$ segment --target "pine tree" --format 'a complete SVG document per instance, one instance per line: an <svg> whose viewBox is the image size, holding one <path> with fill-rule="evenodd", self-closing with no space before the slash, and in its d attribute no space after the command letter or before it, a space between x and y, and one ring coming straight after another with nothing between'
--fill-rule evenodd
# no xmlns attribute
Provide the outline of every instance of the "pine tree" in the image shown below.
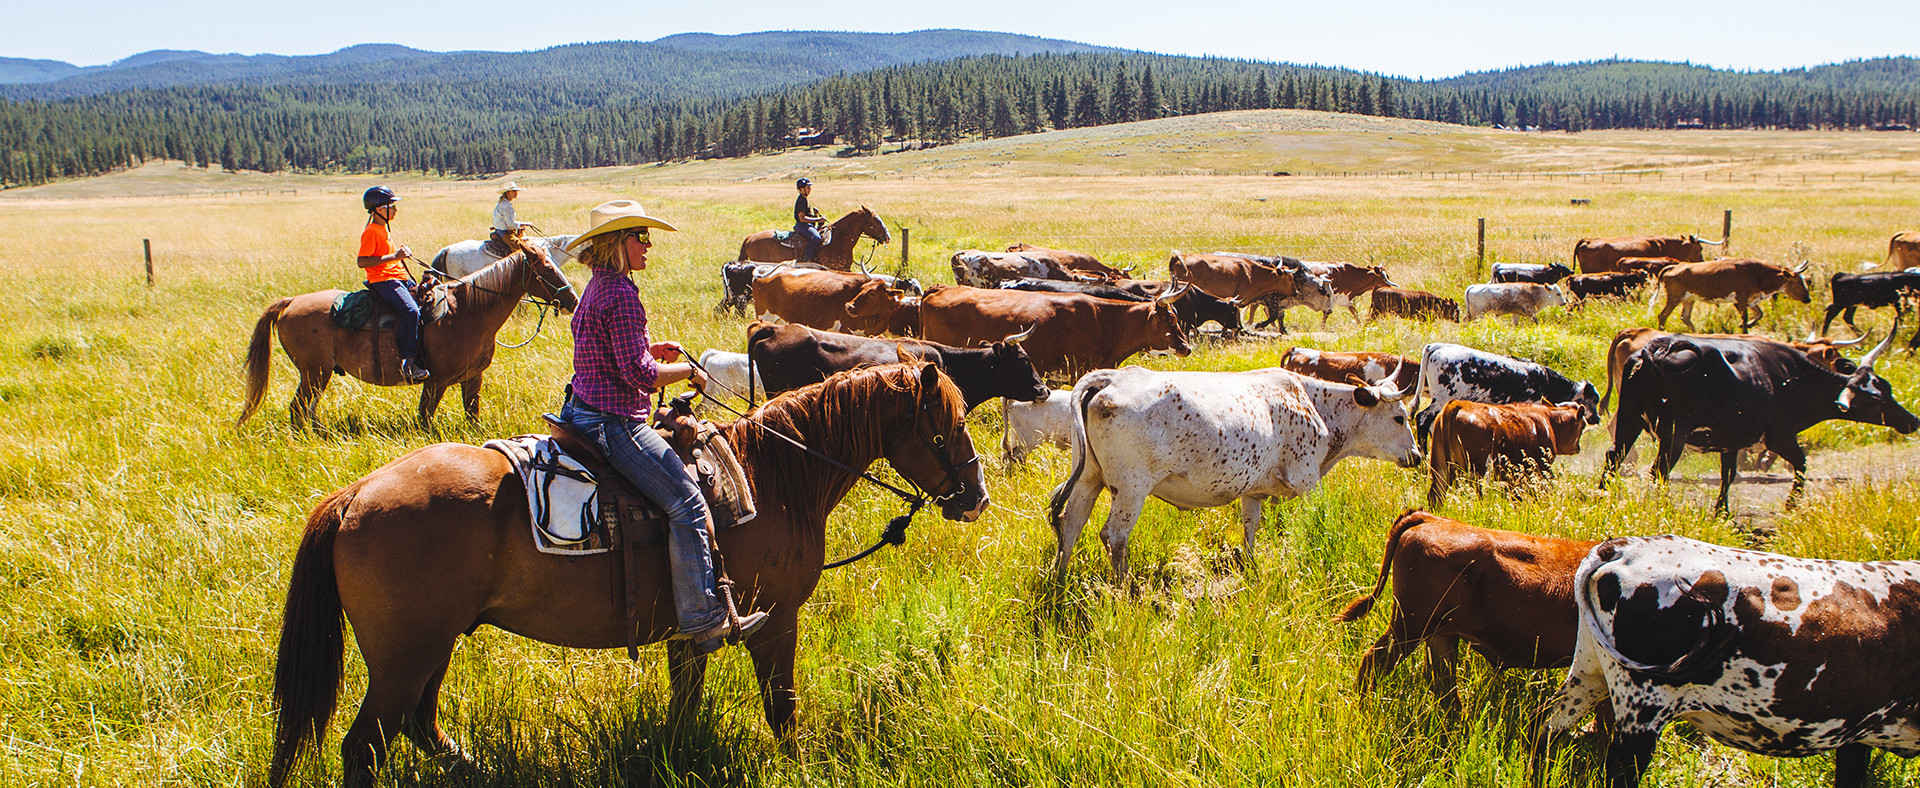
<svg viewBox="0 0 1920 788"><path fill-rule="evenodd" d="M1162 116L1161 100L1154 79L1151 65L1147 65L1142 69L1138 118L1149 119L1157 118Z"/></svg>
<svg viewBox="0 0 1920 788"><path fill-rule="evenodd" d="M1130 122L1137 119L1136 98L1128 76L1126 67L1123 65L1116 69L1111 89L1106 122L1111 123L1121 123Z"/></svg>

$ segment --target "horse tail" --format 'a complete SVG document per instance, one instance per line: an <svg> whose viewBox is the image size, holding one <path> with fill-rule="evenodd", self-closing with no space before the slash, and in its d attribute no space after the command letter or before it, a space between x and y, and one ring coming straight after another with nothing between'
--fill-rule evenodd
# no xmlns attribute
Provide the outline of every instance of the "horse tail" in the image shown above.
<svg viewBox="0 0 1920 788"><path fill-rule="evenodd" d="M236 424L245 422L257 409L263 396L268 377L271 356L270 341L278 320L292 302L293 297L285 297L271 304L257 321L244 364L247 380L245 402Z"/></svg>
<svg viewBox="0 0 1920 788"><path fill-rule="evenodd" d="M336 705L343 673L344 621L334 563L334 544L343 513L359 489L357 484L331 495L313 510L294 560L285 607L274 673L273 698L277 711L274 748L268 785L279 788L308 746L322 742Z"/></svg>

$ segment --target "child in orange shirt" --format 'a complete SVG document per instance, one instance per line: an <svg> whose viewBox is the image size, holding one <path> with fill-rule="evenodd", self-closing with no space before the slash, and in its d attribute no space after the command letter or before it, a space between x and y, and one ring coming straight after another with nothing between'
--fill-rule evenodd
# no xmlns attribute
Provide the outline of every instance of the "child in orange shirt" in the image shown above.
<svg viewBox="0 0 1920 788"><path fill-rule="evenodd" d="M396 341L402 372L410 382L419 382L431 375L419 359L420 309L412 295L413 282L404 261L412 256L410 250L404 245L395 250L387 227L397 211L398 198L389 187L376 186L363 193L363 204L371 217L361 237L357 263L366 273L366 285L396 312Z"/></svg>

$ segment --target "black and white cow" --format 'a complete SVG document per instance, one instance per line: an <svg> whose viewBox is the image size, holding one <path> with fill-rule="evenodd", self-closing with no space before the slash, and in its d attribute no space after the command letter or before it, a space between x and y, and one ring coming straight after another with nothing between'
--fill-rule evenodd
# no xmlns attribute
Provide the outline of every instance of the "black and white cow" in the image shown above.
<svg viewBox="0 0 1920 788"><path fill-rule="evenodd" d="M1724 547L1671 535L1612 539L1593 548L1573 577L1578 624L1572 668L1548 709L1547 727L1566 731L1602 700L1611 700L1615 724L1604 770L1612 788L1634 788L1651 759L1659 733L1670 721L1684 720L1720 743L1766 756L1802 757L1835 749L1835 786L1853 788L1865 783L1870 746L1910 758L1920 754L1920 673L1912 658L1920 653L1920 561L1884 561L1861 563L1805 559Z"/></svg>
<svg viewBox="0 0 1920 788"><path fill-rule="evenodd" d="M1417 437L1424 446L1433 419L1446 402L1456 399L1492 404L1505 404L1544 401L1555 404L1571 403L1580 406L1588 424L1599 424L1599 391L1590 382L1573 380L1543 365L1450 343L1430 343L1423 348L1416 407L1423 397L1429 403L1416 412Z"/></svg>
<svg viewBox="0 0 1920 788"><path fill-rule="evenodd" d="M1547 285L1552 285L1573 274L1572 269L1565 265L1556 263L1546 265L1526 264L1494 263L1491 270L1490 283L1529 283Z"/></svg>
<svg viewBox="0 0 1920 788"><path fill-rule="evenodd" d="M1537 312L1551 306L1562 306L1567 303L1561 291L1552 285L1528 283L1472 284L1465 289L1463 300L1466 320L1470 321L1481 315L1504 314L1524 316L1537 322Z"/></svg>

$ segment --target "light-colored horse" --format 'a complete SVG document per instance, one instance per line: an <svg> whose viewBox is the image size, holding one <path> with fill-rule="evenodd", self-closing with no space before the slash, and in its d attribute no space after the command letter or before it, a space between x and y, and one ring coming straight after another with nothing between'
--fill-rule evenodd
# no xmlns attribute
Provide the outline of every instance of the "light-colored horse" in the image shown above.
<svg viewBox="0 0 1920 788"><path fill-rule="evenodd" d="M442 247L431 259L431 268L456 278L466 277L500 260L483 251L484 240L464 240ZM578 235L526 236L522 240L530 246L544 251L550 260L561 265L575 258L563 248Z"/></svg>

